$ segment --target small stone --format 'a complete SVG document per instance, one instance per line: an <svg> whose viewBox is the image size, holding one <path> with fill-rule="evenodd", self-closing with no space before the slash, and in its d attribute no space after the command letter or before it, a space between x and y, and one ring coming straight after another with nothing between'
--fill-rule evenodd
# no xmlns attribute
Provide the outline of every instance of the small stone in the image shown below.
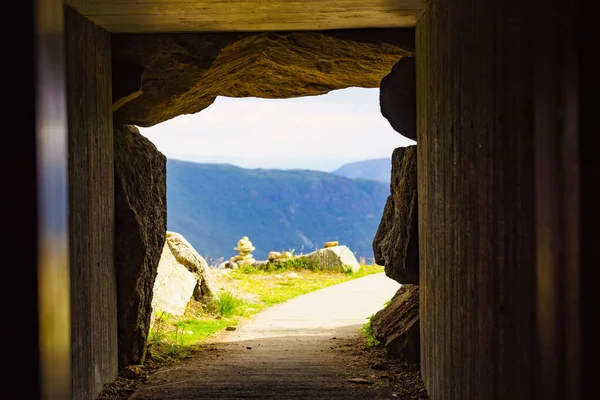
<svg viewBox="0 0 600 400"><path fill-rule="evenodd" d="M339 242L337 241L329 241L331 242L327 242L324 244L324 248L334 247L339 245Z"/></svg>
<svg viewBox="0 0 600 400"><path fill-rule="evenodd" d="M280 259L284 260L287 259L291 259L293 256L292 252L288 251L286 251L282 253Z"/></svg>
<svg viewBox="0 0 600 400"><path fill-rule="evenodd" d="M250 350L253 348L251 346L247 346L246 349Z"/></svg>
<svg viewBox="0 0 600 400"><path fill-rule="evenodd" d="M350 378L352 379L348 379L347 382L359 384L374 384L374 382L361 378Z"/></svg>
<svg viewBox="0 0 600 400"><path fill-rule="evenodd" d="M125 378L137 378L144 375L144 366L142 365L130 365L128 366L127 366L122 370L121 375Z"/></svg>
<svg viewBox="0 0 600 400"><path fill-rule="evenodd" d="M227 328L226 326L226 331L235 331L237 328L233 326L228 326Z"/></svg>

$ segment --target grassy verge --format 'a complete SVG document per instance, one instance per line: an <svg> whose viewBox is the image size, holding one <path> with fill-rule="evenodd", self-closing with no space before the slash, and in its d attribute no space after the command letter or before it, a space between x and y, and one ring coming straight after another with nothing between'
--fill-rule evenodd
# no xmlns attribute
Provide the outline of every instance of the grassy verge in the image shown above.
<svg viewBox="0 0 600 400"><path fill-rule="evenodd" d="M149 348L147 358L151 363L161 363L172 362L187 356L203 341L226 328L235 326L243 319L259 312L265 308L323 288L383 271L383 267L375 265L362 265L359 271L353 273L346 271L327 271L298 268L290 264L267 270L261 270L250 267L245 267L219 274L218 279L218 299L208 307L203 307L198 304L191 304L185 316L177 318L163 313L157 317L148 339Z"/></svg>
<svg viewBox="0 0 600 400"><path fill-rule="evenodd" d="M368 321L362 326L361 330L365 339L366 346L369 347L377 347L381 345L382 343L374 336L372 326L372 319L374 315L374 314L369 317L368 316Z"/></svg>

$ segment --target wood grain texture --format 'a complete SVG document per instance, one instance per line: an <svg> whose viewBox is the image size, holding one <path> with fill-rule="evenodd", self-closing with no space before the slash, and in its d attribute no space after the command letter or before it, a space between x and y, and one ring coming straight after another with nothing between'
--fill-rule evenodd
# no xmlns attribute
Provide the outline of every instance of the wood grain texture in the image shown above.
<svg viewBox="0 0 600 400"><path fill-rule="evenodd" d="M532 76L524 8L514 1L496 2L489 0L434 1L417 26L416 53L417 69L420 277L421 357L423 377L431 399L480 400L530 399L533 394L534 276L535 265L534 214L534 174L532 88Z"/></svg>
<svg viewBox="0 0 600 400"><path fill-rule="evenodd" d="M358 0L350 2L343 0L250 0L246 1L224 0L85 0L67 0L68 4L98 25L112 32L142 33L147 32L196 32L221 31L317 30L332 29L414 27L422 14L426 0Z"/></svg>
<svg viewBox="0 0 600 400"><path fill-rule="evenodd" d="M65 22L67 57L68 124L69 132L69 185L72 331L72 395L74 399L94 399L105 384L117 376L117 341L116 288L114 257L114 190L112 116L110 34L87 20L66 6L65 13Z"/></svg>

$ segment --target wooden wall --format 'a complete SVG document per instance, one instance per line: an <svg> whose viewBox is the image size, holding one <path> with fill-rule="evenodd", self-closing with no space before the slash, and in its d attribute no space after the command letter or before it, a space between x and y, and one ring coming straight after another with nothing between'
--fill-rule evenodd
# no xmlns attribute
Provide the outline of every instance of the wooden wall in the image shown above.
<svg viewBox="0 0 600 400"><path fill-rule="evenodd" d="M72 398L77 399L94 399L105 384L117 376L117 346L116 283L114 261L114 194L113 141L111 105L111 53L109 33L93 24L68 7L65 12L65 22L67 57L67 76L69 147L69 200L72 330Z"/></svg>
<svg viewBox="0 0 600 400"><path fill-rule="evenodd" d="M418 24L416 33L419 205L421 354L423 377L431 399L484 400L533 399L533 372L535 321L535 211L533 85L526 9L520 2L513 0L498 2L490 0L439 0L431 2L430 7Z"/></svg>

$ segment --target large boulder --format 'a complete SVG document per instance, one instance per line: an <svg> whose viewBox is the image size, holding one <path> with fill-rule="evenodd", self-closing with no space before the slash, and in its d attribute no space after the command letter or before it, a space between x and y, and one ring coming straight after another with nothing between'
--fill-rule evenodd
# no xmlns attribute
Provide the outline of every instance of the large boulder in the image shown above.
<svg viewBox="0 0 600 400"><path fill-rule="evenodd" d="M386 307L378 312L372 317L371 322L372 331L374 337L382 342L389 353L396 355L402 355L407 360L415 363L419 362L420 354L419 300L419 285L402 285Z"/></svg>
<svg viewBox="0 0 600 400"><path fill-rule="evenodd" d="M193 290L193 296L194 300L207 304L212 300L214 293L209 277L209 267L205 260L181 234L169 231L166 235L166 242L175 260L189 271L194 277L196 283Z"/></svg>
<svg viewBox="0 0 600 400"><path fill-rule="evenodd" d="M344 270L351 269L354 273L360 269L360 265L352 251L346 245L339 245L316 250L316 251L308 254L299 256L295 258L317 263L325 270Z"/></svg>
<svg viewBox="0 0 600 400"><path fill-rule="evenodd" d="M196 277L174 257L168 244L169 243L165 243L159 264L156 278L153 289L153 294L152 307L154 315L165 312L175 316L180 316L184 314L191 299L192 299L197 282Z"/></svg>
<svg viewBox="0 0 600 400"><path fill-rule="evenodd" d="M390 73L383 78L380 85L380 109L382 114L389 122L393 129L409 139L417 140L416 129L416 69L414 57L403 57L395 64Z"/></svg>
<svg viewBox="0 0 600 400"><path fill-rule="evenodd" d="M375 263L384 266L386 275L402 284L419 284L418 223L417 174L417 153L416 145L394 149L392 156L392 174L390 188L391 195L387 199L381 221L373 241L373 247Z"/></svg>
<svg viewBox="0 0 600 400"><path fill-rule="evenodd" d="M287 98L324 94L336 89L351 87L379 87L380 82L401 57L413 55L414 33L400 30L383 30L379 32L360 30L350 30L346 32L288 32L248 33L223 32L190 34L115 34L112 41L115 121L145 127L154 125L182 114L194 114L209 106L217 96L238 97Z"/></svg>
<svg viewBox="0 0 600 400"><path fill-rule="evenodd" d="M129 365L142 363L145 357L146 341L151 322L153 289L159 262L165 241L166 225L166 157L158 151L150 141L141 135L135 126L114 125L115 221L115 236L116 242L115 259L117 282L118 349L119 369Z"/></svg>

